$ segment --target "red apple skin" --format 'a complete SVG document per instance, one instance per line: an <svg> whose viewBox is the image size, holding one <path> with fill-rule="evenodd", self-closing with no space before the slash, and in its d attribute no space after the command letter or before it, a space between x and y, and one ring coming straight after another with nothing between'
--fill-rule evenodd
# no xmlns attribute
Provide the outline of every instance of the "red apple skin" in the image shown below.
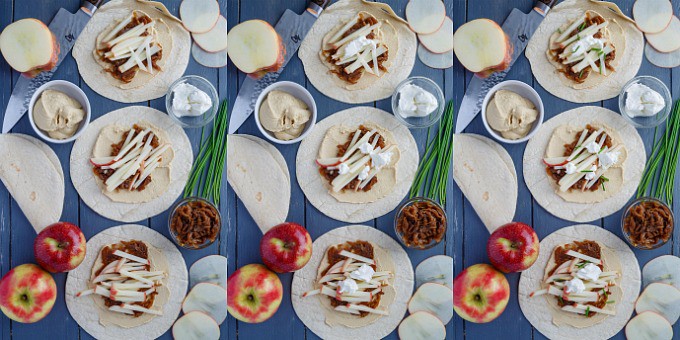
<svg viewBox="0 0 680 340"><path fill-rule="evenodd" d="M283 295L283 288L280 280L276 274L263 265L259 264L249 264L235 271L227 280L227 304L228 312L235 318L241 321L249 323L260 323L265 321L275 314L281 303Z"/></svg>
<svg viewBox="0 0 680 340"><path fill-rule="evenodd" d="M44 318L51 310L55 302L57 294L57 288L54 280L50 274L35 264L23 264L9 271L0 281L0 309L6 316L15 321L23 323L34 323Z"/></svg>
<svg viewBox="0 0 680 340"><path fill-rule="evenodd" d="M73 224L65 222L58 222L47 227L40 232L34 241L34 255L39 265L48 271L53 273L64 272L72 270L79 266L85 258L86 252L86 240L84 235L80 229Z"/></svg>
<svg viewBox="0 0 680 340"><path fill-rule="evenodd" d="M305 228L295 223L287 222L278 225L267 231L260 241L260 254L263 261L267 267L275 272L280 273L292 272L303 268L310 260L312 253L312 240L310 235Z"/></svg>
<svg viewBox="0 0 680 340"><path fill-rule="evenodd" d="M487 323L497 318L505 309L509 300L510 292L510 288L507 280L503 274L490 265L486 264L476 264L462 271L454 280L453 287L454 307L454 311L465 320L476 323Z"/></svg>
<svg viewBox="0 0 680 340"><path fill-rule="evenodd" d="M492 265L504 273L519 272L527 269L533 265L538 258L540 242L536 233L529 225L518 222L511 222L500 227L493 232L487 242L487 254Z"/></svg>

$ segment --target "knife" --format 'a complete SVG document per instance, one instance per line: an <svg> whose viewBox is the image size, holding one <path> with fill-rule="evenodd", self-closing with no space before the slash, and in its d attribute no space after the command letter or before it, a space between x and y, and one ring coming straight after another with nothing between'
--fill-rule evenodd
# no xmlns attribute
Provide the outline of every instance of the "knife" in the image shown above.
<svg viewBox="0 0 680 340"><path fill-rule="evenodd" d="M469 83L462 101L456 121L455 133L460 133L466 128L479 112L483 101L486 95L491 88L502 81L506 76L509 70L522 52L523 52L533 34L550 9L559 1L557 0L537 0L534 5L533 9L527 14L515 8L511 12L502 25L502 29L511 41L513 48L513 53L509 65L504 71L496 72L485 78L481 78L475 75Z"/></svg>
<svg viewBox="0 0 680 340"><path fill-rule="evenodd" d="M296 52L313 24L324 9L328 7L332 0L310 0L307 8L304 13L299 15L288 9L284 13L275 26L275 30L284 41L286 52L281 68L276 72L270 72L260 79L255 79L249 76L243 81L234 104L229 123L228 133L233 134L246 120L253 112L255 103L261 92L268 86L276 81L286 65Z"/></svg>
<svg viewBox="0 0 680 340"><path fill-rule="evenodd" d="M51 70L42 72L33 78L28 78L24 76L20 76L13 90L7 107L5 111L2 129L3 134L7 133L12 129L25 113L32 96L38 88L50 80L57 68L72 48L77 38L91 17L97 9L105 0L83 0L79 10L74 14L63 8L61 8L52 20L49 25L50 30L57 40L60 50L56 64Z"/></svg>

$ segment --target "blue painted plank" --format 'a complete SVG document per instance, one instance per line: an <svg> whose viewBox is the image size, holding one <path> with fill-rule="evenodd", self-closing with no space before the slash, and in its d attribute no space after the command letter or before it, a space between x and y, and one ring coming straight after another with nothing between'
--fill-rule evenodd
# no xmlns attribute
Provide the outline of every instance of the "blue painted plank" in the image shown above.
<svg viewBox="0 0 680 340"><path fill-rule="evenodd" d="M11 268L11 254L10 250L11 226L11 211L10 207L11 197L4 185L0 185L0 275L5 275ZM0 57L0 92L2 108L6 107L11 94L13 82L12 73L11 69L4 59ZM0 4L0 26L4 27L12 22L13 16L13 1L5 1ZM0 340L11 339L11 323L9 319L5 317L0 317Z"/></svg>

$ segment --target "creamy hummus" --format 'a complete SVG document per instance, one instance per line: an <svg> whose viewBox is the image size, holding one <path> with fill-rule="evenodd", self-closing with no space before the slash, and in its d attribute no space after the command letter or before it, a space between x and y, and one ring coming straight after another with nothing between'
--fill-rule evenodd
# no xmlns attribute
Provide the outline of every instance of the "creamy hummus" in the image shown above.
<svg viewBox="0 0 680 340"><path fill-rule="evenodd" d="M81 104L76 100L62 92L53 90L44 90L36 102L33 109L33 118L35 123L38 128L48 134L50 138L62 140L72 137L76 132L81 122L85 116L85 112Z"/></svg>
<svg viewBox="0 0 680 340"><path fill-rule="evenodd" d="M259 116L260 122L265 129L273 134L276 139L283 140L291 140L299 137L302 133L306 123L311 118L311 112L306 103L290 94L282 91L275 90L268 93L260 107Z"/></svg>
<svg viewBox="0 0 680 340"><path fill-rule="evenodd" d="M503 138L514 140L522 138L528 134L532 127L533 123L538 118L538 111L531 101L511 91L505 90L499 90L493 96L487 105L486 114L487 122L491 128L501 134Z"/></svg>

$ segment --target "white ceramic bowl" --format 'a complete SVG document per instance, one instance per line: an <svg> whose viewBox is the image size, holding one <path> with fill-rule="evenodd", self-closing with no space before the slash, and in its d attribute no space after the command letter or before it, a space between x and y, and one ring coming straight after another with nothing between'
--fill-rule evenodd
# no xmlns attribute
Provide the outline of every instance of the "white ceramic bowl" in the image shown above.
<svg viewBox="0 0 680 340"><path fill-rule="evenodd" d="M294 144L299 142L309 134L316 123L317 115L317 109L315 101L311 94L302 86L296 83L288 81L280 81L270 85L261 92L255 104L254 113L257 127L266 138L275 143L282 144ZM267 94L273 90L277 90L285 92L305 102L308 107L311 111L311 116L300 136L291 140L282 140L278 139L271 133L264 128L261 124L259 115L260 107Z"/></svg>
<svg viewBox="0 0 680 340"><path fill-rule="evenodd" d="M544 109L542 100L536 91L529 85L520 81L512 80L508 80L498 84L490 89L483 101L481 109L482 120L486 129L492 137L501 142L511 144L517 144L522 143L530 139L537 131L544 119ZM498 90L507 90L515 93L531 101L538 111L538 116L527 135L521 138L514 140L504 138L501 134L490 127L487 120L486 111L489 102Z"/></svg>
<svg viewBox="0 0 680 340"><path fill-rule="evenodd" d="M38 136L49 143L62 144L71 142L78 138L90 123L91 117L91 108L89 100L83 91L76 85L70 82L62 80L54 80L44 84L35 91L29 103L28 110L29 121L33 129ZM57 139L51 138L48 134L37 127L34 120L33 113L33 109L36 102L42 93L48 89L58 91L64 93L79 102L85 111L85 116L74 135L65 139Z"/></svg>

